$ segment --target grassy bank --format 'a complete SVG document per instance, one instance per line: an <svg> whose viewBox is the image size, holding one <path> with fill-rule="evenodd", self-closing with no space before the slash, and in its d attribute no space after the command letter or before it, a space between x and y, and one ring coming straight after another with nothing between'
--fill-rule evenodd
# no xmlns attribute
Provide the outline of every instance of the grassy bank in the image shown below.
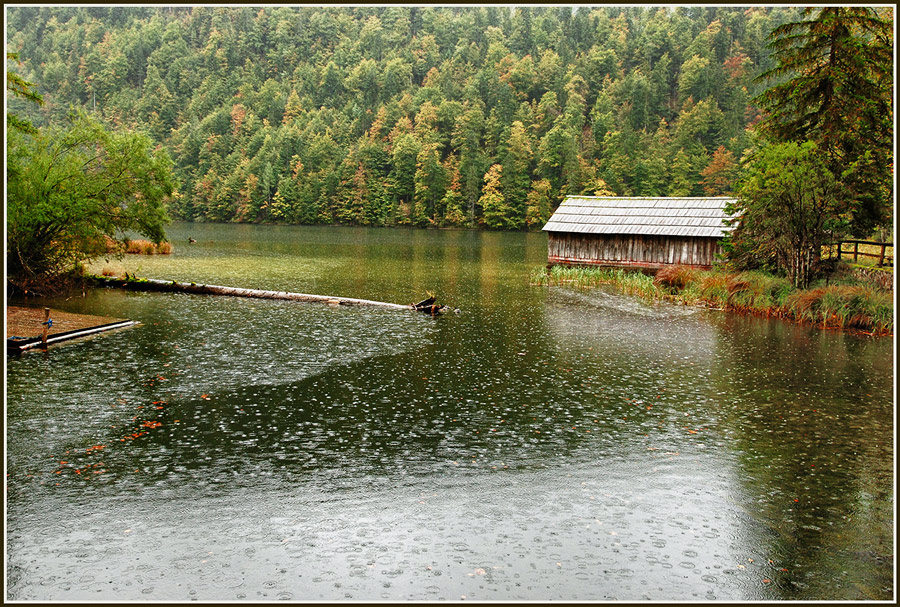
<svg viewBox="0 0 900 607"><path fill-rule="evenodd" d="M796 290L786 279L757 272L730 274L715 270L705 271L682 266L673 266L659 271L655 277L629 270L609 268L555 266L549 271L545 268L535 269L531 283L541 285L569 285L583 290L603 285L613 285L624 293L642 298L646 301L668 301L726 309L742 312L784 318L818 325L824 328L854 329L881 335L893 333L894 314L892 293L866 284L855 284L851 281L825 285L817 285L807 290Z"/></svg>

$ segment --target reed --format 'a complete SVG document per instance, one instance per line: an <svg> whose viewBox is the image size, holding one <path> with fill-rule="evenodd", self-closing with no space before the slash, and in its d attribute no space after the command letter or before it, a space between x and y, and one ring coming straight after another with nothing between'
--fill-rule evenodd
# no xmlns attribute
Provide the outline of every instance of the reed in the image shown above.
<svg viewBox="0 0 900 607"><path fill-rule="evenodd" d="M781 311L788 295L792 292L793 288L790 282L784 278L769 275L759 272L742 272L729 278L726 284L728 292L727 303L730 308L744 311L769 315L778 315Z"/></svg>
<svg viewBox="0 0 900 607"><path fill-rule="evenodd" d="M554 266L549 270L540 267L532 275L532 284L545 286L562 285L586 290L605 284L614 286L622 292L649 301L667 300L688 304L697 304L768 316L785 317L830 328L851 328L881 334L893 333L894 315L892 293L866 284L837 284L796 291L787 279L758 272L745 272L729 274L716 270L702 271L694 268L674 266L660 270L654 278L639 272L617 268Z"/></svg>
<svg viewBox="0 0 900 607"><path fill-rule="evenodd" d="M785 307L788 315L798 320L820 325L826 328L852 328L879 333L892 333L894 321L892 297L888 293L864 286L833 285L792 293L787 299Z"/></svg>
<svg viewBox="0 0 900 607"><path fill-rule="evenodd" d="M147 240L138 239L134 240L128 240L125 253L134 254L150 255L159 254L171 254L172 250L172 246L170 242L166 241L157 244Z"/></svg>
<svg viewBox="0 0 900 607"><path fill-rule="evenodd" d="M679 291L684 290L689 285L698 282L699 270L683 265L670 265L659 270L653 280L656 285L675 291Z"/></svg>
<svg viewBox="0 0 900 607"><path fill-rule="evenodd" d="M532 284L544 286L555 285L565 285L583 289L594 288L601 285L613 285L626 294L637 296L650 301L665 298L665 292L654 284L653 278L640 272L614 268L570 266L555 265L549 271L542 268L535 271L532 276Z"/></svg>
<svg viewBox="0 0 900 607"><path fill-rule="evenodd" d="M709 303L717 307L725 307L728 303L728 276L720 272L704 272L701 276L698 289L699 293L699 299Z"/></svg>

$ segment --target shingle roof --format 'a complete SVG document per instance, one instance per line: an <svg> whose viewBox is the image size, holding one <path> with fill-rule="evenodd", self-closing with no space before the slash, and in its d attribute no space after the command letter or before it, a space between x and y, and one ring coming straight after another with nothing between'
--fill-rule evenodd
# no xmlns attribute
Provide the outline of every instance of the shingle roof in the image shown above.
<svg viewBox="0 0 900 607"><path fill-rule="evenodd" d="M632 234L678 236L721 237L733 229L722 222L729 217L723 207L737 199L722 197L710 197L706 198L692 197L679 198L669 197L620 197L568 196L542 229L549 232L565 232L599 234Z"/></svg>

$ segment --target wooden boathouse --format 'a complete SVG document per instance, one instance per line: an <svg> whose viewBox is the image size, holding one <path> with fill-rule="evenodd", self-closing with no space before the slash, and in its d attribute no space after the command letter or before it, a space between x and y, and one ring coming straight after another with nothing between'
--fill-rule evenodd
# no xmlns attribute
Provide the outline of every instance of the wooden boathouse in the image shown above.
<svg viewBox="0 0 900 607"><path fill-rule="evenodd" d="M543 229L548 233L548 265L594 265L656 270L670 264L679 264L705 268L711 267L721 249L720 239L732 229L723 222L729 217L724 208L737 199L722 197L620 197L570 196L565 198Z"/></svg>

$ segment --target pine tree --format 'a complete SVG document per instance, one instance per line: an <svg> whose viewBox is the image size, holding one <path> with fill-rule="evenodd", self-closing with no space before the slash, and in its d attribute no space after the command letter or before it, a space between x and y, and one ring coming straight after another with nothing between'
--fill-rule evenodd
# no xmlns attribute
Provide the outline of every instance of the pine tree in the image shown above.
<svg viewBox="0 0 900 607"><path fill-rule="evenodd" d="M526 206L526 199L530 187L531 179L530 160L532 156L531 144L524 126L519 120L512 123L506 154L502 164L501 188L510 214L505 221L506 225L513 229L519 229L525 224Z"/></svg>
<svg viewBox="0 0 900 607"><path fill-rule="evenodd" d="M416 165L414 193L413 224L421 226L433 225L439 220L440 214L437 208L439 201L443 199L446 188L446 176L441 161L437 143L426 143L420 150L416 159Z"/></svg>
<svg viewBox="0 0 900 607"><path fill-rule="evenodd" d="M804 11L805 20L783 24L771 33L769 42L778 64L759 78L765 81L781 81L758 96L757 101L767 112L760 127L776 142L811 140L817 143L833 174L841 176L852 197L844 201L845 210L853 212L855 233L866 237L874 226L889 221L893 191L893 33L891 20L881 18L873 8L860 6L809 8Z"/></svg>

